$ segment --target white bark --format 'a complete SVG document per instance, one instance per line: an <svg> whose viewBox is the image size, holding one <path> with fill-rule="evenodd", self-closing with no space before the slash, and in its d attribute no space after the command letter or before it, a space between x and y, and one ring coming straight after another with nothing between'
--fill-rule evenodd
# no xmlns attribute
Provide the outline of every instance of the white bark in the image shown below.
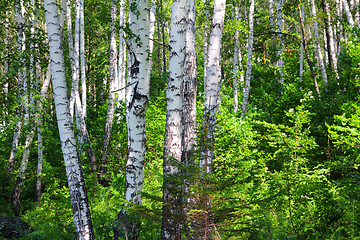
<svg viewBox="0 0 360 240"><path fill-rule="evenodd" d="M342 37L343 27L342 20L343 22L343 16L342 18L343 11L343 7L342 0L336 0L336 7L337 13L339 17L337 19L337 29L336 27L337 32L336 37L337 37L336 44L336 56L338 57L341 51L342 45L341 47L340 41Z"/></svg>
<svg viewBox="0 0 360 240"><path fill-rule="evenodd" d="M186 35L185 58L185 73L184 84L183 115L183 127L182 146L183 144L182 162L188 165L195 165L194 153L196 146L196 142L197 136L196 132L197 128L196 121L196 105L197 83L197 68L196 64L195 37L195 19L196 21L195 13L195 0L187 0L187 12Z"/></svg>
<svg viewBox="0 0 360 240"><path fill-rule="evenodd" d="M123 34L125 34L123 30L125 21L126 14L125 13L125 2L124 0L120 0L120 4L119 15L120 13L119 24L120 28L119 33L119 47L118 74L118 78L115 85L115 89L117 90L117 94L116 94L118 103L119 101L125 100L126 94L126 47L124 39L125 35Z"/></svg>
<svg viewBox="0 0 360 240"><path fill-rule="evenodd" d="M349 6L347 0L342 0L344 8L344 9L349 25L352 27L350 28L354 28L354 22Z"/></svg>
<svg viewBox="0 0 360 240"><path fill-rule="evenodd" d="M283 85L284 81L283 62L282 56L283 54L283 47L282 34L283 28L282 9L282 0L277 0L277 30L278 34L279 46L277 53L277 55L279 59L277 63L277 68L278 66L281 77L279 82Z"/></svg>
<svg viewBox="0 0 360 240"><path fill-rule="evenodd" d="M325 6L328 23L329 38L330 36L329 43L330 53L334 71L337 79L339 78L338 72L337 69L337 65L336 48L336 44L334 40L334 35L333 28L331 22L332 22L331 20L329 4L328 0L325 0Z"/></svg>
<svg viewBox="0 0 360 240"><path fill-rule="evenodd" d="M205 82L207 71L206 73L206 69L208 58L208 40L209 42L208 35L208 24L207 20L209 17L209 0L204 0L205 2L205 16L204 39L204 43L203 47L204 55L204 80Z"/></svg>
<svg viewBox="0 0 360 240"><path fill-rule="evenodd" d="M226 4L226 0L215 0L214 5L214 10L209 43L208 56L208 61L206 69L207 73L206 75L205 88L204 115L203 123L207 145L202 150L199 162L199 166L203 169L205 173L212 174L212 168L213 152L215 133L215 123L220 107L218 103L220 93L221 71L221 63L220 58L221 48L221 44Z"/></svg>
<svg viewBox="0 0 360 240"><path fill-rule="evenodd" d="M66 170L68 181L73 210L74 220L77 235L77 239L94 239L94 236L88 203L86 190L76 146L76 142L72 125L69 106L69 102L67 94L66 78L65 73L64 57L62 47L62 41L60 31L59 19L57 11L56 0L44 0L45 16L47 27L50 53L52 76L52 81L57 118L61 144Z"/></svg>
<svg viewBox="0 0 360 240"><path fill-rule="evenodd" d="M186 23L187 15L186 0L178 0L173 1L170 28L170 47L169 68L166 94L167 102L167 108L165 134L164 149L163 175L173 175L178 173L178 168L170 162L175 161L181 162L182 152L182 131L183 97L183 87L185 72L186 31ZM163 198L164 202L163 207L163 213L162 224L161 239L179 239L181 235L180 225L176 219L178 213L174 207L179 200L179 196L170 191L175 187L175 183L168 181L164 181L163 188ZM175 217L170 216L175 215Z"/></svg>
<svg viewBox="0 0 360 240"><path fill-rule="evenodd" d="M76 64L75 53L73 37L72 30L71 9L70 5L71 1L67 0L66 16L67 22L67 27L68 41L69 51L70 61L72 73L72 84L70 98L70 110L72 120L74 118L75 100L75 91L78 85L77 66ZM80 39L76 39L74 40L78 40ZM76 43L74 44L78 46ZM77 26L76 24L75 27ZM77 60L78 62L78 57Z"/></svg>
<svg viewBox="0 0 360 240"><path fill-rule="evenodd" d="M81 69L81 87L82 95L81 93L82 99L81 97L82 101L81 100L82 106L83 118L86 119L87 111L87 89L86 82L85 55L85 42L84 23L84 0L80 0L80 57L81 65L80 63Z"/></svg>
<svg viewBox="0 0 360 240"><path fill-rule="evenodd" d="M115 94L114 92L115 82L117 78L117 55L116 32L116 23L117 11L116 0L111 0L111 17L110 40L110 64L109 89L108 106L107 115L104 133L103 146L102 151L101 170L102 178L107 173L108 157L111 135L112 128L114 115L115 105Z"/></svg>
<svg viewBox="0 0 360 240"><path fill-rule="evenodd" d="M319 35L316 13L316 8L314 0L311 0L311 6L313 21L313 29L314 33L316 50L318 59L318 63L319 63L322 76L325 87L328 83L327 79L327 75L325 67L322 53L319 39Z"/></svg>
<svg viewBox="0 0 360 240"><path fill-rule="evenodd" d="M254 18L254 7L255 3L254 0L250 0L249 19L249 28L248 47L248 56L247 67L245 83L244 93L242 105L242 112L241 116L244 117L246 110L250 93L250 84L252 65L252 56L253 38L253 34L254 28L253 30Z"/></svg>
<svg viewBox="0 0 360 240"><path fill-rule="evenodd" d="M14 164L16 157L18 148L22 125L23 125L23 119L26 123L27 119L26 115L20 114L25 108L22 97L26 96L27 82L26 71L25 58L24 53L26 49L25 41L26 39L24 30L25 22L24 18L25 10L22 0L19 0L15 2L16 19L18 28L17 35L17 48L20 56L19 63L18 77L19 105L20 109L18 111L18 119L15 127L14 134L11 151L9 159L9 163L8 172L12 172L14 169Z"/></svg>
<svg viewBox="0 0 360 240"><path fill-rule="evenodd" d="M236 28L234 37L235 39L234 48L234 52L233 71L233 87L234 107L234 113L237 113L238 109L238 83L239 55L240 48L239 35L239 30L237 29ZM235 12L234 16L236 22L237 21L239 20L239 12L238 7L235 7L234 12ZM270 2L272 0L268 1Z"/></svg>
<svg viewBox="0 0 360 240"><path fill-rule="evenodd" d="M128 160L126 165L125 182L125 197L127 201L137 204L141 204L141 196L139 192L142 190L143 182L144 167L146 144L145 121L146 112L149 99L150 72L151 68L149 60L149 5L147 0L130 0L129 5L135 4L137 7L137 12L129 11L130 29L138 38L141 44L137 44L134 37L129 42L129 72L128 77L132 84L130 96L130 100L127 107L128 117L128 137L129 141L128 150ZM131 235L137 235L139 229L133 226L138 224L129 219L125 223L120 220L129 215L125 210L120 212L114 224L119 226L113 228L114 232L114 238L125 237L124 232Z"/></svg>
<svg viewBox="0 0 360 240"><path fill-rule="evenodd" d="M154 37L155 27L155 20L156 4L155 0L151 0L150 3L150 10L149 27L149 40L150 38L149 46L150 54L152 54L153 50L154 40L153 42Z"/></svg>

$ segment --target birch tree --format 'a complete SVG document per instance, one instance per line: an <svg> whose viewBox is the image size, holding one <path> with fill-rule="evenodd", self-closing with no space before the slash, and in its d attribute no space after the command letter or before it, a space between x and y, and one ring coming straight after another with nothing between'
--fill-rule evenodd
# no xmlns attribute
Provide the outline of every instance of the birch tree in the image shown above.
<svg viewBox="0 0 360 240"><path fill-rule="evenodd" d="M131 86L127 108L128 128L128 159L126 164L125 177L125 199L134 204L141 204L141 196L139 191L142 191L143 181L144 167L146 144L145 119L149 98L150 71L149 52L149 6L148 1L142 0L130 0L129 6L137 6L129 11L130 30L134 36L129 41L129 66L129 71L128 80ZM136 239L139 232L139 222L132 217L124 208L119 213L113 225L114 237L116 239L128 237L131 239Z"/></svg>
<svg viewBox="0 0 360 240"><path fill-rule="evenodd" d="M316 77L310 57L307 47L307 42L305 36L305 29L304 25L303 16L300 6L300 4L298 4L298 9L300 20L300 25L302 33L302 41L304 45L304 48L308 64L311 71L314 83L315 89L319 97L320 97L320 92L318 86Z"/></svg>
<svg viewBox="0 0 360 240"><path fill-rule="evenodd" d="M282 34L283 28L282 9L282 0L277 0L277 29L278 35L279 45L277 53L277 57L279 58L277 62L277 66L279 69L280 75L281 77L279 82L283 85L284 81L283 62L283 57L282 59L283 51L283 45Z"/></svg>
<svg viewBox="0 0 360 240"><path fill-rule="evenodd" d="M207 73L206 75L205 88L204 114L203 125L207 145L202 151L199 164L205 173L211 174L212 172L213 149L214 145L215 129L215 124L219 109L218 100L220 92L221 70L220 54L221 52L221 43L225 13L226 1L224 0L215 0L214 5L213 21L212 21L208 53L208 61L206 69Z"/></svg>
<svg viewBox="0 0 360 240"><path fill-rule="evenodd" d="M349 4L348 4L347 0L342 0L344 9L348 22L352 29L353 27L354 29L354 22L351 11L350 10Z"/></svg>
<svg viewBox="0 0 360 240"><path fill-rule="evenodd" d="M107 183L103 176L107 173L108 157L111 136L111 132L112 128L115 106L115 95L114 90L115 82L117 78L117 53L116 34L116 30L115 26L116 22L117 10L116 2L113 0L111 3L111 17L110 40L110 66L109 87L108 108L106 121L104 133L103 145L102 154L101 169L102 179L103 183Z"/></svg>
<svg viewBox="0 0 360 240"><path fill-rule="evenodd" d="M302 82L303 78L303 70L304 54L304 45L303 38L304 40L303 32L304 31L300 30L301 41L300 46L300 70L299 68L300 74L300 82ZM303 18L305 14L304 9L304 5L302 5L301 8L301 15Z"/></svg>
<svg viewBox="0 0 360 240"><path fill-rule="evenodd" d="M317 21L316 16L316 8L314 0L311 0L311 6L313 21L313 29L314 33L316 50L322 76L325 87L328 84L327 75L322 54L321 49L319 38L319 34Z"/></svg>
<svg viewBox="0 0 360 240"><path fill-rule="evenodd" d="M114 88L116 89L118 93L114 96L117 96L117 101L120 102L121 100L125 100L126 88L126 47L124 39L125 35L124 36L125 18L126 14L125 13L125 2L126 1L122 0L120 1L119 16L119 24L120 28L119 33L119 46L118 73L118 77Z"/></svg>
<svg viewBox="0 0 360 240"><path fill-rule="evenodd" d="M19 100L19 107L16 126L15 125L14 135L12 143L12 147L9 159L9 163L8 172L13 172L14 168L14 165L17 153L21 131L22 126L24 121L22 113L25 107L22 99L25 95L27 83L25 59L24 53L26 49L26 45L25 42L26 38L25 33L25 22L24 17L25 11L24 4L22 0L16 0L15 3L16 19L18 28L17 33L17 48L20 56L19 65L18 78Z"/></svg>
<svg viewBox="0 0 360 240"><path fill-rule="evenodd" d="M329 40L329 48L331 57L332 65L337 79L339 77L337 69L337 64L336 49L336 45L334 39L334 33L333 28L331 22L331 18L329 4L328 0L323 0L324 2L327 20L328 24Z"/></svg>
<svg viewBox="0 0 360 240"><path fill-rule="evenodd" d="M55 0L45 0L44 4L49 44L52 75L52 82L54 94L55 105L61 144L69 187L72 204L75 226L77 235L77 239L94 239L94 235L85 185L80 164L79 156L77 151L76 142L72 125L67 92L64 59L60 29L57 5Z"/></svg>
<svg viewBox="0 0 360 240"><path fill-rule="evenodd" d="M166 125L165 130L164 153L163 172L164 176L170 176L179 173L177 168L171 161L181 161L182 149L182 131L183 97L183 88L185 69L186 33L186 21L187 15L186 0L173 1L170 28L170 46L169 69L166 94L167 102ZM179 196L174 193L175 183L171 180L164 178L163 189L163 197L162 224L161 239L177 239L181 238L181 224L175 219L179 217L179 207L180 201Z"/></svg>
<svg viewBox="0 0 360 240"><path fill-rule="evenodd" d="M234 51L233 70L233 85L234 105L234 113L237 113L238 109L238 72L239 66L238 68L239 62L240 43L239 38L239 31L237 28L235 31L234 39L235 37ZM237 22L239 19L239 11L237 5L234 10L234 17Z"/></svg>
<svg viewBox="0 0 360 240"><path fill-rule="evenodd" d="M81 65L80 63L81 69L81 84L82 96L81 100L82 104L82 116L85 120L86 119L87 111L87 92L86 79L85 58L85 40L84 19L84 0L80 0L80 57Z"/></svg>
<svg viewBox="0 0 360 240"><path fill-rule="evenodd" d="M254 0L250 0L249 19L249 28L248 47L248 56L247 67L245 83L244 93L242 105L242 111L241 116L244 117L246 110L249 98L250 92L251 71L252 69L252 58L253 38L253 34L254 28L253 30L254 18L254 8L255 4Z"/></svg>

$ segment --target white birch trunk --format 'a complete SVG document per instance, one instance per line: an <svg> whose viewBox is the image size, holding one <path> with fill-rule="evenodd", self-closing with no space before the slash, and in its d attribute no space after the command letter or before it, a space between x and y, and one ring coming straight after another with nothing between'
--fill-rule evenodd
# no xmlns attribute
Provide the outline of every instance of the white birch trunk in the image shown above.
<svg viewBox="0 0 360 240"><path fill-rule="evenodd" d="M224 0L215 0L214 5L214 10L209 43L208 56L208 61L206 69L207 73L206 75L205 88L204 115L203 123L204 133L206 140L206 144L201 151L201 155L199 162L199 167L202 168L205 173L212 174L212 166L215 131L215 123L220 107L218 103L220 93L221 71L221 63L220 59L221 47L221 43L225 13L226 1Z"/></svg>
<svg viewBox="0 0 360 240"><path fill-rule="evenodd" d="M204 32L204 43L203 47L204 55L204 80L205 82L207 72L206 69L208 58L208 40L209 42L208 35L208 24L207 20L209 17L209 0L204 0L205 2L205 20L206 18L204 25L205 23Z"/></svg>
<svg viewBox="0 0 360 240"><path fill-rule="evenodd" d="M304 44L302 40L303 38L304 40L303 33L300 29L301 40L300 47L300 71L299 69L300 73L300 82L302 82L303 78L303 70L304 54ZM302 18L306 17L304 16L305 14L304 9L304 5L302 5L301 10Z"/></svg>
<svg viewBox="0 0 360 240"><path fill-rule="evenodd" d="M182 156L184 162L189 165L195 165L195 160L193 157L194 151L196 147L196 142L197 136L196 132L197 128L196 119L196 108L197 86L197 72L195 44L196 44L195 34L196 6L196 0L188 0L187 3L187 12L188 10L186 32L185 67L184 92L183 107L183 148L184 150Z"/></svg>
<svg viewBox="0 0 360 240"><path fill-rule="evenodd" d="M133 37L129 42L129 53L131 56L129 60L130 73L128 77L132 84L129 103L128 104L128 137L129 141L128 152L128 160L126 165L125 182L125 197L127 201L137 204L141 204L141 196L139 191L142 191L143 181L144 167L146 144L145 119L149 98L150 72L151 68L149 60L149 4L147 0L130 0L129 4L135 4L138 10L136 13L129 11L130 29L138 38L141 44L136 43ZM114 239L124 239L125 235L137 237L139 230L139 223L131 218L125 210L122 210L115 221L113 229L114 233Z"/></svg>
<svg viewBox="0 0 360 240"><path fill-rule="evenodd" d="M16 157L18 148L22 125L23 125L23 121L27 122L26 115L21 113L25 108L22 98L26 97L27 82L25 58L24 53L26 49L25 41L26 39L24 30L25 24L24 16L25 12L24 4L22 0L19 0L15 2L16 19L18 28L17 35L17 48L20 56L19 63L18 77L19 105L20 109L17 111L18 119L15 127L11 153L10 152L8 172L12 172L14 169L14 164Z"/></svg>
<svg viewBox="0 0 360 240"><path fill-rule="evenodd" d="M283 62L282 56L283 54L283 46L282 35L283 27L282 8L282 0L277 0L277 30L278 34L279 46L277 53L277 55L279 59L277 62L277 66L279 69L280 75L281 77L279 82L280 82L282 86L284 82Z"/></svg>
<svg viewBox="0 0 360 240"><path fill-rule="evenodd" d="M313 21L313 28L315 40L316 52L317 50L318 63L319 63L322 76L325 87L328 83L326 70L325 67L322 53L319 39L319 35L316 13L316 8L314 0L311 0L311 6Z"/></svg>
<svg viewBox="0 0 360 240"><path fill-rule="evenodd" d="M124 22L125 24L125 16L126 18L125 9L125 2L124 0L120 0L120 4L119 15L120 13L119 24L120 28L119 33L119 46L118 75L118 79L116 83L115 89L117 90L117 101L119 102L126 99L126 47L124 39L125 35L123 28L125 27Z"/></svg>
<svg viewBox="0 0 360 240"><path fill-rule="evenodd" d="M153 50L154 40L153 42L154 37L155 27L155 20L156 4L155 0L151 0L150 3L150 10L149 27L149 37L150 41L149 44L150 54L152 54Z"/></svg>
<svg viewBox="0 0 360 240"><path fill-rule="evenodd" d="M182 154L182 131L183 97L183 88L185 72L186 31L186 23L187 15L186 0L173 1L170 28L170 46L169 69L166 94L167 102L167 108L165 134L164 149L164 155L163 172L164 176L173 175L178 173L178 168L171 163L174 161L180 162ZM181 239L181 228L180 224L176 219L180 213L176 207L180 200L179 195L175 194L173 190L177 186L173 182L165 180L163 184L163 206L161 239Z"/></svg>
<svg viewBox="0 0 360 240"><path fill-rule="evenodd" d="M78 84L77 81L77 74L75 54L74 44L72 30L71 10L71 6L70 5L71 1L67 0L66 16L67 22L67 27L68 41L69 51L70 61L72 73L72 84L70 98L70 111L72 120L74 118L75 102L75 91Z"/></svg>
<svg viewBox="0 0 360 240"><path fill-rule="evenodd" d="M349 25L352 27L350 28L354 28L354 22L349 6L347 0L342 0L344 8L344 9Z"/></svg>
<svg viewBox="0 0 360 240"><path fill-rule="evenodd" d="M196 150L197 132L196 109L197 85L197 80L196 50L195 46L196 42L195 35L196 7L196 0L188 0L186 8L187 12L185 57L185 72L183 96L183 109L182 122L183 126L182 141L182 163L188 166L196 166ZM188 188L189 182L183 187L183 195L182 200L184 204L184 212L185 216L194 208L193 204L194 200ZM196 239L191 234L193 229L196 227L189 217L190 221L185 224L185 234L187 239Z"/></svg>
<svg viewBox="0 0 360 240"><path fill-rule="evenodd" d="M108 106L106 122L105 126L103 144L102 152L101 169L102 181L105 185L106 181L104 176L107 172L108 158L109 149L110 145L111 134L113 122L115 106L115 97L114 88L117 77L117 54L116 31L116 24L117 10L116 1L114 0L111 3L111 17L110 40L110 62L109 69L110 67L109 85L109 89Z"/></svg>
<svg viewBox="0 0 360 240"><path fill-rule="evenodd" d="M66 82L64 59L62 47L62 41L60 31L59 19L57 11L56 0L44 0L45 16L47 27L50 53L52 76L52 81L57 118L61 144L65 164L73 210L74 220L77 235L77 239L94 239L94 235L88 202L87 195L77 150L76 143L70 113Z"/></svg>
<svg viewBox="0 0 360 240"><path fill-rule="evenodd" d="M333 28L331 22L332 22L331 20L329 4L328 0L325 0L325 8L328 22L328 26L329 36L330 37L329 42L330 53L334 71L337 79L339 79L339 77L337 69L337 65L336 48L336 44L334 40L334 33Z"/></svg>
<svg viewBox="0 0 360 240"><path fill-rule="evenodd" d="M81 65L80 63L81 69L81 87L82 95L81 93L82 98L81 98L83 118L86 119L87 113L87 89L86 82L85 55L85 47L84 18L84 0L80 0L80 57Z"/></svg>
<svg viewBox="0 0 360 240"><path fill-rule="evenodd" d="M254 0L250 0L249 19L249 28L248 47L248 56L247 67L245 83L244 93L242 105L242 112L241 114L242 118L244 117L246 110L249 98L250 92L250 84L252 65L252 56L253 38L253 34L254 28L253 30L254 18L254 7L255 3Z"/></svg>
<svg viewBox="0 0 360 240"><path fill-rule="evenodd" d="M239 55L240 48L239 35L239 31L237 28L235 31L234 39L235 37L234 52L233 71L233 87L234 107L234 113L237 113L238 109L238 83ZM237 21L239 20L239 12L238 7L235 7L234 12L235 12L234 16L236 22Z"/></svg>

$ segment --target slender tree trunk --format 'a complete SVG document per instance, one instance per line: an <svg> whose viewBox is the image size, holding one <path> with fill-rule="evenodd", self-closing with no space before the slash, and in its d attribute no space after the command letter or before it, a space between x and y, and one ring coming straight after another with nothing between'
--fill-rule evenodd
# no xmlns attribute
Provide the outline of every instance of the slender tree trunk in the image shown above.
<svg viewBox="0 0 360 240"><path fill-rule="evenodd" d="M60 28L56 2L55 0L44 0L45 16L47 27L50 51L52 75L52 81L57 118L61 144L66 170L73 210L74 220L77 235L77 239L94 239L94 235L85 185L80 164L79 153L78 155L76 144L70 113L66 82L64 59L61 35L59 34Z"/></svg>
<svg viewBox="0 0 360 240"><path fill-rule="evenodd" d="M75 24L75 47L73 41L72 32L71 13L70 0L68 0L67 3L66 13L67 19L67 26L68 40L70 60L72 73L72 83L70 99L70 107L71 119L73 119L74 109L76 114L76 124L79 131L78 138L80 145L86 143L88 148L87 151L88 157L91 163L92 172L95 173L95 177L97 180L97 165L95 156L87 129L85 119L85 115L83 105L80 100L79 87L79 79L80 75L79 68L80 43L79 42L81 39L79 30L81 21L80 18L80 2L76 2L76 10L77 14ZM80 146L80 150L82 151L82 146Z"/></svg>
<svg viewBox="0 0 360 240"><path fill-rule="evenodd" d="M150 72L151 68L149 60L149 6L148 1L142 0L130 0L129 5L136 4L138 11L136 12L129 11L130 29L138 38L140 43L139 45L133 37L129 42L129 69L130 74L128 76L129 80L133 86L131 88L130 99L127 107L128 135L129 144L128 149L128 159L125 172L125 196L126 200L137 205L141 203L141 196L139 192L142 190L144 167L146 144L145 119L149 98ZM120 211L113 225L114 239L125 239L125 235L130 239L137 239L139 232L139 222L133 218L132 214L124 209Z"/></svg>
<svg viewBox="0 0 360 240"><path fill-rule="evenodd" d="M161 16L162 30L162 44L163 61L163 68L164 76L168 75L167 74L167 69L166 56L165 33L165 27L163 11L163 4L162 0L160 0L160 7L161 13L160 11Z"/></svg>
<svg viewBox="0 0 360 240"><path fill-rule="evenodd" d="M35 91L35 81L37 77L38 79L39 69L38 71L39 65L35 56L35 43L37 42L35 38L36 34L35 30L37 27L37 20L35 7L35 3L36 2L32 1L32 6L30 10L29 19L31 23L30 31L31 35L29 47L30 51L30 62L29 66L30 76L30 96L31 102L29 111L30 117L29 121L34 118L35 107L34 109L35 103L34 97ZM22 160L20 165L20 169L18 175L14 189L11 196L12 203L15 216L19 216L21 208L20 200L21 190L26 176L26 172L29 159L30 151L30 147L33 141L33 138L35 134L35 124L30 124L30 129L27 135L24 148ZM35 118L40 118L39 113L35 113ZM48 90L46 85L44 91Z"/></svg>
<svg viewBox="0 0 360 240"><path fill-rule="evenodd" d="M334 40L334 35L333 28L331 24L331 20L329 4L328 0L324 0L325 9L328 25L329 39L328 46L331 57L332 64L337 80L339 77L337 69L337 65L336 48L336 44Z"/></svg>
<svg viewBox="0 0 360 240"><path fill-rule="evenodd" d="M242 105L242 110L241 117L243 118L245 114L249 98L250 92L250 83L252 67L252 53L253 41L253 37L254 11L254 7L255 3L254 0L250 0L249 19L249 29L248 48L248 54L247 69L245 83L244 93Z"/></svg>
<svg viewBox="0 0 360 240"><path fill-rule="evenodd" d="M279 82L280 82L282 86L284 82L283 62L282 56L283 54L283 44L282 35L283 27L282 8L282 0L277 0L277 29L278 35L279 45L277 53L277 57L280 59L277 62L277 66L279 69L280 75L281 77Z"/></svg>
<svg viewBox="0 0 360 240"><path fill-rule="evenodd" d="M20 55L19 66L18 78L19 96L19 104L18 115L18 119L15 127L11 153L10 152L8 172L9 173L13 172L14 168L14 165L18 149L21 130L25 116L21 113L25 107L22 98L27 95L25 94L26 90L26 81L27 83L26 70L24 51L26 50L25 39L26 41L24 29L25 23L24 17L25 11L22 0L17 0L15 3L16 17L18 29L17 34L18 37L17 42L17 47Z"/></svg>
<svg viewBox="0 0 360 240"><path fill-rule="evenodd" d="M105 184L107 183L105 176L107 172L108 162L108 157L110 145L111 134L113 122L115 106L115 95L114 90L115 82L117 78L117 55L116 32L116 26L115 28L116 23L117 11L116 0L111 0L111 19L110 38L110 64L109 89L108 106L106 122L105 126L103 143L102 156L101 167L102 183Z"/></svg>
<svg viewBox="0 0 360 240"><path fill-rule="evenodd" d="M354 22L349 6L347 0L342 0L344 8L345 13L348 20L348 22L352 29L353 27L354 29Z"/></svg>
<svg viewBox="0 0 360 240"><path fill-rule="evenodd" d="M75 91L78 85L77 70L78 65L76 65L76 61L78 61L78 57L77 59L75 51L75 49L79 45L75 42L75 48L74 47L74 43L73 39L72 28L71 11L70 0L67 0L67 9L66 13L67 23L67 27L68 41L69 51L70 61L72 73L72 84L70 98L70 109L71 117L73 120L75 108ZM77 39L78 34L74 34L76 35L75 41L80 39L78 37ZM75 30L78 25L75 24Z"/></svg>
<svg viewBox="0 0 360 240"><path fill-rule="evenodd" d="M298 8L300 19L301 28L302 34L302 41L304 45L304 48L308 63L309 66L311 71L314 82L314 85L317 93L320 98L320 93L317 82L316 77L310 57L307 49L307 45L305 35L305 29L303 20L302 15L301 9L300 8L300 4L298 4Z"/></svg>
<svg viewBox="0 0 360 240"><path fill-rule="evenodd" d="M302 82L303 78L303 63L304 59L303 61L304 51L304 44L303 39L305 39L304 35L303 37L303 32L304 31L300 30L301 39L300 52L300 71L299 69L300 73L300 82ZM305 14L304 9L304 5L302 5L301 12L302 17L304 17Z"/></svg>
<svg viewBox="0 0 360 240"><path fill-rule="evenodd" d="M181 224L179 220L181 212L180 197L174 190L179 187L173 180L169 180L166 176L173 176L179 173L179 169L171 162L175 161L180 162L182 153L182 125L184 82L185 71L186 31L186 21L187 15L186 0L181 0L177 1L173 1L172 8L170 35L170 47L169 70L166 95L167 101L167 109L164 148L164 152L163 173L165 177L163 185L163 199L161 239L181 239Z"/></svg>
<svg viewBox="0 0 360 240"><path fill-rule="evenodd" d="M195 39L196 1L194 0L188 0L186 9L187 11L186 36L185 57L185 66L184 89L183 108L182 123L183 127L182 142L182 163L188 166L196 166L196 156L195 156L197 136L196 111L197 83L197 69L196 62ZM183 198L182 200L185 205L184 213L186 217L192 206L193 200L188 188L185 185L183 192ZM187 239L193 239L191 232L193 223L185 227Z"/></svg>
<svg viewBox="0 0 360 240"><path fill-rule="evenodd" d="M315 41L316 48L318 59L323 79L324 84L326 87L328 83L326 70L323 59L323 55L322 55L320 43L319 38L318 26L316 16L316 8L314 0L311 0L311 5L313 21L313 26Z"/></svg>
<svg viewBox="0 0 360 240"><path fill-rule="evenodd" d="M125 27L125 15L126 17L125 10L125 2L126 1L122 0L120 2L120 7L119 11L120 13L119 24L120 28L119 33L119 56L118 67L119 65L118 72L118 78L117 83L115 87L116 90L119 90L117 94L117 101L119 102L125 99L126 93L126 48L124 38L125 37L123 28Z"/></svg>
<svg viewBox="0 0 360 240"><path fill-rule="evenodd" d="M87 113L87 93L86 76L86 72L85 65L86 67L85 56L85 44L84 15L84 0L80 0L80 46L81 74L81 81L82 99L81 97L82 106L83 118L86 119Z"/></svg>
<svg viewBox="0 0 360 240"><path fill-rule="evenodd" d="M204 39L204 43L203 47L204 55L204 83L205 81L207 72L206 69L208 58L208 40L209 42L208 33L208 21L207 21L209 18L209 0L205 0L205 16Z"/></svg>
<svg viewBox="0 0 360 240"><path fill-rule="evenodd" d="M238 76L239 54L240 48L239 35L239 31L237 28L235 31L234 39L235 37L234 52L233 71L233 85L234 105L234 113L237 113L238 109ZM235 20L238 21L239 21L239 12L238 7L235 7L235 11L234 9L235 15Z"/></svg>
<svg viewBox="0 0 360 240"><path fill-rule="evenodd" d="M220 93L221 71L220 52L221 54L221 42L223 29L226 0L215 0L214 7L214 11L209 43L208 56L209 57L206 69L207 73L206 75L205 88L204 115L203 123L205 136L207 145L202 151L202 155L199 164L205 173L212 174L212 168L213 152L215 132L215 124L219 109L218 101Z"/></svg>

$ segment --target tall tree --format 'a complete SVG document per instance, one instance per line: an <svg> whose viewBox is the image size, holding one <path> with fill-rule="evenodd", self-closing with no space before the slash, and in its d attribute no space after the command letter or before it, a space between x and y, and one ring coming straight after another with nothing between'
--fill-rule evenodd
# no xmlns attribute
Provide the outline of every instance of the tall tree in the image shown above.
<svg viewBox="0 0 360 240"><path fill-rule="evenodd" d="M110 40L110 66L109 87L108 108L106 122L105 126L103 144L101 165L102 183L107 183L103 176L107 173L108 157L113 120L115 107L115 95L114 90L115 84L117 77L118 72L117 71L117 55L116 32L116 26L115 28L116 22L117 10L116 1L112 0L111 3L111 17Z"/></svg>
<svg viewBox="0 0 360 240"><path fill-rule="evenodd" d="M85 185L76 144L75 136L73 131L68 99L67 92L64 58L62 46L62 41L60 31L60 27L56 0L44 0L45 16L48 35L50 53L52 76L52 83L54 94L55 105L61 144L66 170L70 193L73 211L74 221L77 235L77 239L94 239L94 235Z"/></svg>
<svg viewBox="0 0 360 240"><path fill-rule="evenodd" d="M183 88L185 69L186 33L186 21L187 15L186 0L175 0L172 5L172 11L170 27L170 46L169 69L166 94L167 102L166 122L165 131L164 152L163 173L165 176L174 175L178 173L177 167L171 161L181 161L182 149L182 131L183 97ZM173 193L176 185L172 180L164 178L163 189L163 198L162 223L161 239L181 239L181 226L179 220L177 220L179 214L180 196Z"/></svg>
<svg viewBox="0 0 360 240"><path fill-rule="evenodd" d="M316 76L314 71L312 62L311 61L309 53L307 48L307 44L305 36L305 30L303 18L302 12L300 6L300 4L298 4L298 9L300 20L300 25L302 33L302 41L304 45L304 48L308 64L311 71L314 82L315 89L319 97L320 97L320 93L319 88L317 82Z"/></svg>
<svg viewBox="0 0 360 240"><path fill-rule="evenodd" d="M234 39L235 37L234 51L233 70L233 85L234 105L234 112L235 114L238 110L238 74L239 64L240 46L239 35L239 31L237 28L235 31ZM235 6L234 13L234 19L235 21L239 21L239 11L237 6Z"/></svg>
<svg viewBox="0 0 360 240"><path fill-rule="evenodd" d="M25 39L26 41L25 30L25 21L24 16L25 12L24 3L22 0L16 0L15 3L16 19L18 28L17 29L17 46L20 57L19 58L18 82L19 98L19 105L17 121L14 132L14 135L12 143L12 148L9 159L9 163L8 172L13 172L14 168L14 165L17 153L20 138L21 130L23 123L23 116L24 118L23 112L25 108L22 97L26 97L27 79L25 59L25 54L26 46Z"/></svg>
<svg viewBox="0 0 360 240"><path fill-rule="evenodd" d="M224 20L226 4L226 0L215 0L214 7L213 17L209 42L208 56L208 60L206 68L207 74L206 73L205 90L204 113L203 125L205 141L207 144L202 150L199 164L205 173L212 174L212 166L215 131L215 123L220 107L218 104L219 95L220 93L221 71L220 52L221 54L221 41L222 37Z"/></svg>
<svg viewBox="0 0 360 240"><path fill-rule="evenodd" d="M313 21L313 29L314 33L316 50L322 76L325 87L328 83L326 70L324 63L323 56L321 50L318 27L316 15L316 8L314 0L311 0L311 6Z"/></svg>
<svg viewBox="0 0 360 240"><path fill-rule="evenodd" d="M118 78L115 85L115 89L117 90L116 98L119 103L121 100L125 100L126 90L126 47L124 37L125 39L124 27L125 29L125 16L126 18L125 9L125 2L126 1L122 0L120 1L119 16L119 24L120 28L119 33L119 47L118 74Z"/></svg>
<svg viewBox="0 0 360 240"><path fill-rule="evenodd" d="M342 0L344 8L345 13L348 20L348 22L352 29L353 27L354 29L354 22L351 11L350 10L349 4L348 4L347 0Z"/></svg>
<svg viewBox="0 0 360 240"><path fill-rule="evenodd" d="M145 120L149 97L150 72L151 68L149 58L149 5L148 1L142 0L130 0L129 6L137 6L137 8L130 8L129 15L130 29L134 36L128 42L129 59L128 63L129 69L128 80L132 86L127 88L129 89L129 99L127 107L128 139L128 159L126 164L125 177L125 196L126 200L134 204L141 204L141 195L138 191L142 191L146 144ZM123 209L119 213L114 223L113 230L115 239L124 238L126 236L130 239L136 239L139 232L139 222L132 217L130 213Z"/></svg>
<svg viewBox="0 0 360 240"><path fill-rule="evenodd" d="M279 45L277 53L277 57L279 58L277 62L277 66L279 69L280 75L281 77L279 82L283 85L284 81L283 62L283 43L282 36L283 26L282 7L282 0L277 0L277 28Z"/></svg>
<svg viewBox="0 0 360 240"><path fill-rule="evenodd" d="M256 1L252 0L250 1L249 18L249 27L248 48L248 53L247 68L246 75L244 92L242 106L242 111L241 116L244 117L246 110L249 98L250 92L251 70L252 72L252 57L253 39L253 35L254 27L253 29L254 21L254 10L255 2Z"/></svg>

